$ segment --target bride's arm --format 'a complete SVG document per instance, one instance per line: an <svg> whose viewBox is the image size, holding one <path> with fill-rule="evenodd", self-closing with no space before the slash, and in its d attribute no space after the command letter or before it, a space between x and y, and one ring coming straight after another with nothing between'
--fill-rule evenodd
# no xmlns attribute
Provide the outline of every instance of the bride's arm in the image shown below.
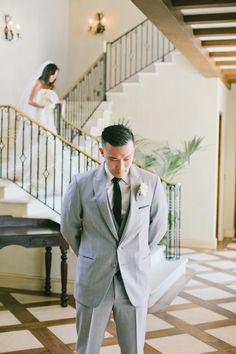
<svg viewBox="0 0 236 354"><path fill-rule="evenodd" d="M37 80L31 91L29 99L28 104L38 108L42 108L43 110L44 106L37 103L36 100L37 95L40 89L42 89L43 86L40 80Z"/></svg>

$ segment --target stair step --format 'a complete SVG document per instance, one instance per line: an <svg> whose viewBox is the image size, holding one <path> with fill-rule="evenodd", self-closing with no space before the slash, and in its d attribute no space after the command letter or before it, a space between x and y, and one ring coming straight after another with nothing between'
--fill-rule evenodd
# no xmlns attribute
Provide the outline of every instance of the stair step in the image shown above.
<svg viewBox="0 0 236 354"><path fill-rule="evenodd" d="M12 182L7 180L1 179L0 182L0 194L2 189L4 195L0 199L0 215L10 215L15 216L22 217L49 218L55 221L59 222L60 216L55 212L36 199L32 197L18 186ZM55 203L60 204L61 202L60 196L59 199L55 199ZM50 199L53 197L48 197L48 201L50 205ZM53 199L51 203L53 205Z"/></svg>
<svg viewBox="0 0 236 354"><path fill-rule="evenodd" d="M161 68L161 70L164 69L168 69L168 71L170 67L176 66L176 62L157 62L154 64L158 73Z"/></svg>
<svg viewBox="0 0 236 354"><path fill-rule="evenodd" d="M168 260L164 259L160 262L154 264L152 261L151 285L151 290L149 300L149 307L152 307L162 296L164 294L169 290L186 271L186 267L187 259L183 257L179 258L181 259L175 260Z"/></svg>
<svg viewBox="0 0 236 354"><path fill-rule="evenodd" d="M124 88L132 86L136 87L141 86L143 86L143 83L141 82L126 82L122 83L122 85Z"/></svg>
<svg viewBox="0 0 236 354"><path fill-rule="evenodd" d="M122 87L123 87L126 88L124 87L135 86L142 86L143 84L144 83L140 82L139 76L136 74L132 76L132 77L121 83Z"/></svg>
<svg viewBox="0 0 236 354"><path fill-rule="evenodd" d="M143 76L159 76L159 73L157 72L141 72L137 74L141 77L140 78Z"/></svg>
<svg viewBox="0 0 236 354"><path fill-rule="evenodd" d="M163 245L157 245L154 251L152 251L151 255L151 259L152 267L155 268L155 267L161 260L165 259L165 246Z"/></svg>
<svg viewBox="0 0 236 354"><path fill-rule="evenodd" d="M117 91L110 91L106 93L106 97L108 98L114 96L126 96L127 94L127 92Z"/></svg>
<svg viewBox="0 0 236 354"><path fill-rule="evenodd" d="M138 75L141 74L155 74L157 73L157 69L154 64L154 63L150 65L139 72L138 71Z"/></svg>
<svg viewBox="0 0 236 354"><path fill-rule="evenodd" d="M1 199L0 202L0 215L11 215L17 217L19 217L26 216L28 211L28 201L18 200L13 200L7 199L9 200L3 199L5 200Z"/></svg>

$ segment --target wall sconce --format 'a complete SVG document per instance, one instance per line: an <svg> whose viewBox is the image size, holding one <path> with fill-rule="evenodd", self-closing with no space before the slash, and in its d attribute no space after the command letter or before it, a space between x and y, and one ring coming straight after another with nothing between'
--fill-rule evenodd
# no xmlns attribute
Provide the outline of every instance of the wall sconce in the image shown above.
<svg viewBox="0 0 236 354"><path fill-rule="evenodd" d="M4 15L5 19L5 24L4 31L5 39L9 41L12 41L13 39L17 40L21 38L20 31L20 26L21 25L17 24L14 32L12 19L10 15Z"/></svg>
<svg viewBox="0 0 236 354"><path fill-rule="evenodd" d="M105 18L103 13L98 13L94 16L95 22L91 17L89 20L89 31L95 34L100 34L104 32L106 28L105 27L106 22L106 18Z"/></svg>

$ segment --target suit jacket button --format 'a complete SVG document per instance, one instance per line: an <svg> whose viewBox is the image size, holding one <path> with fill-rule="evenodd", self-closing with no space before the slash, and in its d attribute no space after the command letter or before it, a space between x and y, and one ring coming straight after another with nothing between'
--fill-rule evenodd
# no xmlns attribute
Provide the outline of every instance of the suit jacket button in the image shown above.
<svg viewBox="0 0 236 354"><path fill-rule="evenodd" d="M112 267L115 268L116 268L116 263L112 263Z"/></svg>

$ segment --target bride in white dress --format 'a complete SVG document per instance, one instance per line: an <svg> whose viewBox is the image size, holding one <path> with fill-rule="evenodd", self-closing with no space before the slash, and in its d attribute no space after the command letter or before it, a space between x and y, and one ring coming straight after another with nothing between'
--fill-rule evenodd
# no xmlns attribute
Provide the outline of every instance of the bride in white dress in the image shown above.
<svg viewBox="0 0 236 354"><path fill-rule="evenodd" d="M44 64L44 68L41 74L37 79L32 88L28 98L28 107L25 105L24 113L27 113L30 117L35 119L41 124L56 134L56 129L54 119L54 108L57 103L62 103L54 90L54 86L58 75L59 69L55 63L49 62Z"/></svg>
<svg viewBox="0 0 236 354"><path fill-rule="evenodd" d="M54 86L58 75L59 69L53 62L48 61L41 66L33 77L21 100L20 109L26 115L31 118L50 131L40 128L35 124L31 123L23 117L18 121L18 130L16 139L15 156L15 180L20 181L23 187L30 188L30 191L38 194L39 191L46 190L46 194L56 193L55 185L57 177L56 174L56 154L61 147L60 143L54 134L57 134L54 118L54 109L57 103L61 105L63 111L64 102L60 100L58 96L54 90Z"/></svg>

